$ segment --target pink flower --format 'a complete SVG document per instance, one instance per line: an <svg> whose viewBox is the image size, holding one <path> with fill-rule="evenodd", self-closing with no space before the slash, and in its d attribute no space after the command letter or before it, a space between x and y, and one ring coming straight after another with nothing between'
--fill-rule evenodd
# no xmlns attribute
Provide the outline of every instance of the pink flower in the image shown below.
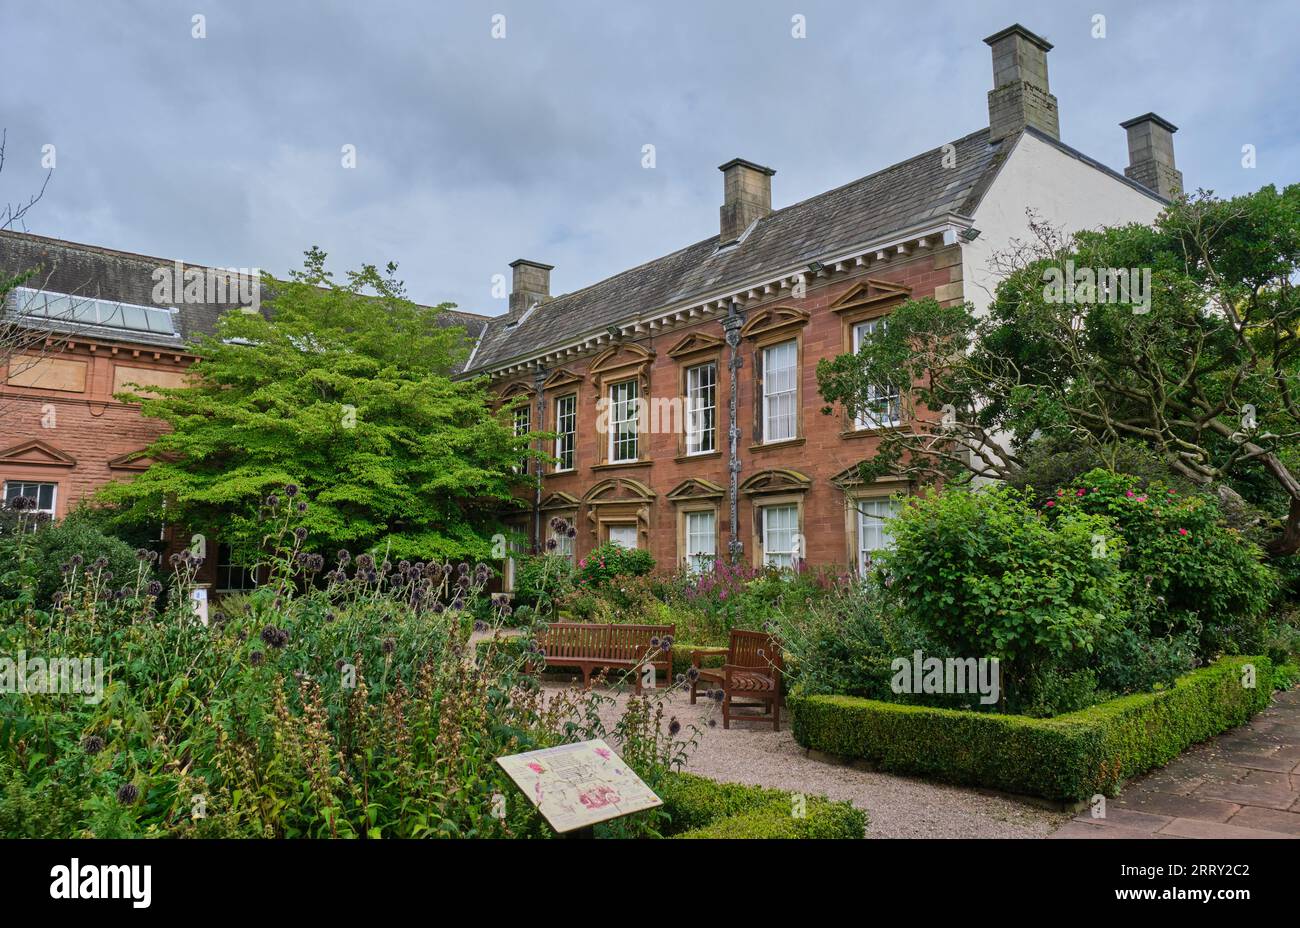
<svg viewBox="0 0 1300 928"><path fill-rule="evenodd" d="M1077 497L1081 497L1085 495L1086 490L1082 488L1077 490L1076 495Z"/></svg>
<svg viewBox="0 0 1300 928"><path fill-rule="evenodd" d="M1148 498L1144 495L1142 495L1137 497L1137 502L1145 502Z"/></svg>
<svg viewBox="0 0 1300 928"><path fill-rule="evenodd" d="M1190 534L1188 530L1184 528L1179 528L1178 530L1180 535L1185 536Z"/></svg>
<svg viewBox="0 0 1300 928"><path fill-rule="evenodd" d="M1055 506L1055 500L1050 500L1045 503L1046 508L1050 508Z"/></svg>
<svg viewBox="0 0 1300 928"><path fill-rule="evenodd" d="M1132 498L1135 494L1132 490L1128 490L1127 492L1126 490L1126 497Z"/></svg>

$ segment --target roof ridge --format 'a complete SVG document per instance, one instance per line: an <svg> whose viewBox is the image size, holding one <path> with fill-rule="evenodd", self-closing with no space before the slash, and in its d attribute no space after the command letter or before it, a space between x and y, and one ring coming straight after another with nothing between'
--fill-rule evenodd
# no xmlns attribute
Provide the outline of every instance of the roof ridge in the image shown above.
<svg viewBox="0 0 1300 928"><path fill-rule="evenodd" d="M759 226L770 219L824 197L827 197L929 156L943 149L945 145L959 145L989 131L985 126L957 139L936 146L867 174L773 210L756 221ZM540 308L583 293L626 274L634 273L660 261L664 261L710 242L716 242L721 238L721 234L715 234L606 276L577 289L560 294L542 303ZM510 314L490 318L508 319Z"/></svg>
<svg viewBox="0 0 1300 928"><path fill-rule="evenodd" d="M252 276L241 272L240 269L206 264L179 258L167 258L123 250L28 232L9 229L0 229L0 237L48 243L70 249L115 256L133 260L143 263L154 263L172 265L178 262L188 268L195 268L214 271L231 272L242 278L248 278ZM485 321L497 317L458 308L452 303L453 308L445 308L441 311ZM422 304L408 297L409 302L425 308L433 308L446 305L449 301L437 304Z"/></svg>
<svg viewBox="0 0 1300 928"><path fill-rule="evenodd" d="M790 209L839 192L887 173L893 170L932 155L948 145L956 146L977 136L989 132L988 127L983 127L957 139L938 145L914 155L839 185L773 211L760 219L761 221Z"/></svg>

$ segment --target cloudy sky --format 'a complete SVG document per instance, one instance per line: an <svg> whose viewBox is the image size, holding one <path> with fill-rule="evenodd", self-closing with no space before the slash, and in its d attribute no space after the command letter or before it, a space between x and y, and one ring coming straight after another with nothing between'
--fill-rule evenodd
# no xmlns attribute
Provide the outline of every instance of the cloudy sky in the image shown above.
<svg viewBox="0 0 1300 928"><path fill-rule="evenodd" d="M1153 110L1179 126L1175 153L1187 184L1227 195L1300 180L1300 58L1294 50L1300 15L1296 1L1237 3L998 0L987 2L768 0L581 2L577 0L418 0L137 2L0 0L5 66L0 85L0 124L9 135L0 199L16 201L40 187L42 146L53 145L57 162L46 195L28 216L27 230L80 242L221 266L260 267L283 275L313 243L329 252L337 269L396 260L413 299L492 314L506 310L490 284L518 256L554 264L553 293L566 292L716 233L723 185L717 166L736 155L774 167L774 206L787 205L985 126L992 65L982 38L1018 20L1056 45L1048 60L1064 141L1121 170L1128 160L1121 120ZM1257 167L1242 168L1242 146L1255 145ZM355 168L343 167L344 145L356 146ZM643 168L643 146L654 145L655 167ZM806 38L792 37L794 16L804 17ZM1094 15L1104 15L1105 38L1094 38ZM195 14L202 14L206 38L193 38ZM504 38L492 36L496 15L504 16Z"/></svg>

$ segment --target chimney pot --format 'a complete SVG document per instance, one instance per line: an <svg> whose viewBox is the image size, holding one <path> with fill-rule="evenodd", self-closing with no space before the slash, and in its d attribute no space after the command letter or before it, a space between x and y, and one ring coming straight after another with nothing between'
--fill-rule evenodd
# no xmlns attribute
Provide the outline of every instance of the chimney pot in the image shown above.
<svg viewBox="0 0 1300 928"><path fill-rule="evenodd" d="M1150 112L1119 124L1127 131L1130 164L1125 169L1125 176L1139 183L1169 200L1183 190L1182 172L1176 169L1172 137L1177 130L1176 126L1154 113Z"/></svg>
<svg viewBox="0 0 1300 928"><path fill-rule="evenodd" d="M554 266L525 259L517 259L509 264L513 271L512 288L509 298L509 311L512 313L525 310L535 303L550 300L550 272Z"/></svg>
<svg viewBox="0 0 1300 928"><path fill-rule="evenodd" d="M1057 100L1050 92L1046 55L1054 47L1044 39L1017 23L983 40L991 47L995 87L988 94L990 142L997 142L1030 127L1059 140L1059 116Z"/></svg>
<svg viewBox="0 0 1300 928"><path fill-rule="evenodd" d="M773 169L740 158L736 158L718 167L724 173L724 203L720 208L720 244L729 244L738 240L753 221L771 213L771 177L777 172Z"/></svg>

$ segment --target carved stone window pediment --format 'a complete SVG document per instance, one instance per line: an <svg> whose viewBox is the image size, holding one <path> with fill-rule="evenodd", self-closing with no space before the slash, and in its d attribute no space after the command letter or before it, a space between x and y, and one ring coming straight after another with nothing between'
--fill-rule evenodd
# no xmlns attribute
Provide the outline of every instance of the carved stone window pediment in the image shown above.
<svg viewBox="0 0 1300 928"><path fill-rule="evenodd" d="M834 312L840 313L852 310L867 309L879 304L911 299L912 287L869 277L853 286L830 304L829 309Z"/></svg>
<svg viewBox="0 0 1300 928"><path fill-rule="evenodd" d="M804 493L811 487L812 481L806 474L790 469L778 468L760 471L752 475L740 485L740 492L750 496L775 493Z"/></svg>

